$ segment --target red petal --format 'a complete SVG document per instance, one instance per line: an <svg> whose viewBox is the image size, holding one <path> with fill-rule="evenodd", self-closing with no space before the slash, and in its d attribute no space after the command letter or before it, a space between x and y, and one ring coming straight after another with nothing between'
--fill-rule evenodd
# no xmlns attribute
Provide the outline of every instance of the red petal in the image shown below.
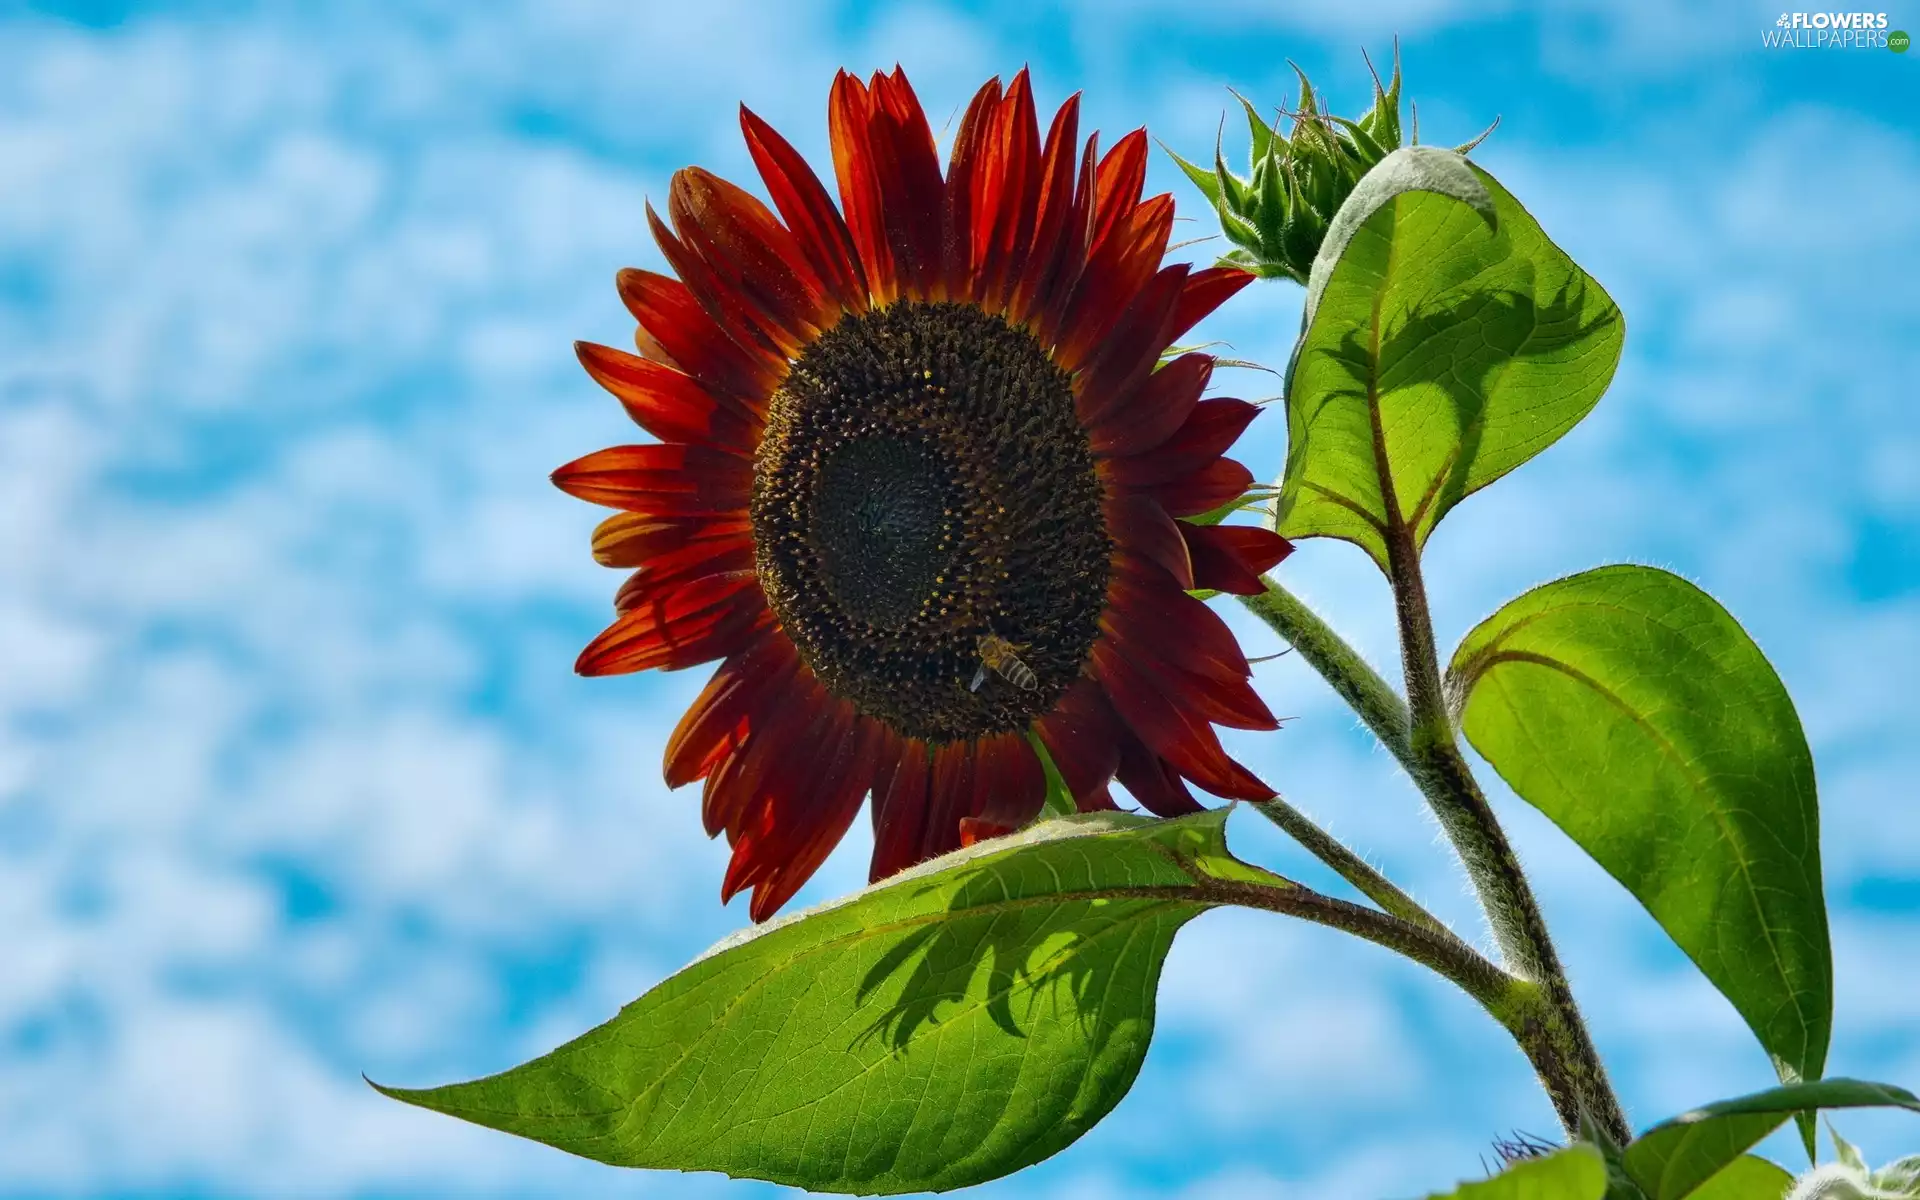
<svg viewBox="0 0 1920 1200"><path fill-rule="evenodd" d="M1017 828L1031 821L1041 810L1046 796L1046 777L1038 757L1022 734L1009 732L982 739L976 749L975 795L968 814L970 818L984 819L1009 828Z"/></svg>
<svg viewBox="0 0 1920 1200"><path fill-rule="evenodd" d="M810 707L808 727L801 736L782 739L783 744L760 756L763 766L753 787L739 787L751 797L726 829L734 852L722 884L722 903L748 886L754 887L753 920L763 920L760 903L764 886L784 872L800 842L808 836L807 822L818 796L844 776L854 715L846 704L832 702Z"/></svg>
<svg viewBox="0 0 1920 1200"><path fill-rule="evenodd" d="M849 234L876 305L887 305L900 295L900 280L883 213L883 198L877 172L875 151L870 143L870 99L864 83L844 70L837 73L829 98L829 134L842 209Z"/></svg>
<svg viewBox="0 0 1920 1200"><path fill-rule="evenodd" d="M617 590L614 602L616 610L621 612L656 599L696 578L719 575L736 576L754 571L754 546L750 536L743 535L733 539L698 542L651 558Z"/></svg>
<svg viewBox="0 0 1920 1200"><path fill-rule="evenodd" d="M1091 358L1079 364L1085 367L1074 381L1075 408L1082 425L1091 429L1135 397L1150 377L1168 340L1166 333L1179 289L1189 269L1186 264L1178 264L1156 274L1133 298L1117 322L1103 334L1103 342L1089 351Z"/></svg>
<svg viewBox="0 0 1920 1200"><path fill-rule="evenodd" d="M1194 409L1209 382L1214 365L1213 356L1189 352L1161 366L1121 402L1105 410L1100 421L1089 428L1094 451L1108 457L1138 454L1161 444L1181 427Z"/></svg>
<svg viewBox="0 0 1920 1200"><path fill-rule="evenodd" d="M1153 561L1165 569L1182 589L1195 587L1187 544L1177 523L1151 497L1123 492L1109 499L1103 507L1108 528L1119 550Z"/></svg>
<svg viewBox="0 0 1920 1200"><path fill-rule="evenodd" d="M1042 279L1031 306L1031 320L1036 322L1040 338L1049 344L1057 344L1068 315L1068 305L1086 271L1091 245L1098 137L1096 132L1087 138L1070 204L1065 214L1054 260Z"/></svg>
<svg viewBox="0 0 1920 1200"><path fill-rule="evenodd" d="M824 287L792 236L757 199L731 183L696 167L676 172L670 189L669 208L676 230L730 288L767 316L785 354L791 357L838 316L838 306L828 303Z"/></svg>
<svg viewBox="0 0 1920 1200"><path fill-rule="evenodd" d="M778 629L768 628L747 646L729 656L681 718L666 745L663 763L664 780L670 789L707 777L715 765L739 750L753 734L766 706L791 700L791 677L799 662L789 639ZM719 833L722 823L709 824L708 835Z"/></svg>
<svg viewBox="0 0 1920 1200"><path fill-rule="evenodd" d="M1117 780L1145 807L1158 816L1171 818L1202 811L1203 807L1193 796L1172 766L1143 746L1137 738L1129 734L1122 738L1118 753Z"/></svg>
<svg viewBox="0 0 1920 1200"><path fill-rule="evenodd" d="M745 515L752 478L752 463L732 454L708 447L673 444L618 446L591 453L554 471L552 479L558 488L578 498L610 507L662 516Z"/></svg>
<svg viewBox="0 0 1920 1200"><path fill-rule="evenodd" d="M1120 654L1174 702L1217 724L1239 729L1266 730L1277 728L1277 721L1244 677L1249 672L1242 655L1219 619L1208 611L1212 623L1196 621L1194 630L1136 606L1112 604L1102 618L1102 628ZM1228 646L1224 653L1216 643L1218 635L1225 635Z"/></svg>
<svg viewBox="0 0 1920 1200"><path fill-rule="evenodd" d="M1151 492L1172 516L1179 517L1208 513L1243 496L1253 481L1253 476L1243 465L1232 459L1216 458L1200 470L1184 478L1153 488Z"/></svg>
<svg viewBox="0 0 1920 1200"><path fill-rule="evenodd" d="M1024 67L1014 78L999 109L992 169L975 181L980 198L973 246L979 279L974 293L991 310L1003 310L1028 255L1036 223L1041 169L1039 135L1028 72Z"/></svg>
<svg viewBox="0 0 1920 1200"><path fill-rule="evenodd" d="M1099 682L1084 676L1070 686L1052 711L1035 723L1036 730L1082 812L1104 807L1099 802L1116 770L1118 741L1126 730L1113 711Z"/></svg>
<svg viewBox="0 0 1920 1200"><path fill-rule="evenodd" d="M1243 680L1252 672L1231 630L1211 607L1183 591L1159 566L1125 554L1116 559L1116 570L1109 587L1109 600L1101 618L1103 626L1124 627L1128 634L1152 642L1165 642L1182 667L1204 676L1225 680ZM1132 653L1131 643L1122 649Z"/></svg>
<svg viewBox="0 0 1920 1200"><path fill-rule="evenodd" d="M689 288L678 279L630 268L621 270L615 278L620 295L646 335L641 349L651 342L667 363L689 374L718 397L732 398L744 413L761 413L778 383L783 366L765 354L750 354L718 327Z"/></svg>
<svg viewBox="0 0 1920 1200"><path fill-rule="evenodd" d="M734 846L763 813L765 797L779 789L782 779L818 780L818 757L826 731L837 718L851 718L851 709L828 694L809 669L801 663L788 680L779 702L762 706L757 713L759 719L743 752L726 761L721 770L708 778L702 801L713 810L704 815L710 828L722 828Z"/></svg>
<svg viewBox="0 0 1920 1200"><path fill-rule="evenodd" d="M1054 117L1042 151L1039 172L1041 183L1036 205L1037 215L1034 233L1008 308L1008 316L1017 323L1027 321L1034 311L1035 301L1047 279L1061 269L1060 262L1084 251L1084 245L1069 235L1069 215L1074 207L1074 154L1076 146L1079 99L1077 92L1063 104Z"/></svg>
<svg viewBox="0 0 1920 1200"><path fill-rule="evenodd" d="M792 352L786 343L793 337L781 330L778 319L758 307L709 260L666 226L649 203L644 207L649 228L663 256L715 324L729 337L749 360L773 365L776 375ZM687 228L694 228L690 219L685 220ZM676 226L684 221L676 217Z"/></svg>
<svg viewBox="0 0 1920 1200"><path fill-rule="evenodd" d="M1271 711L1247 681L1210 678L1184 669L1169 655L1159 662L1136 656L1134 663L1144 673L1159 680L1164 687L1179 695L1183 704L1205 720L1223 727L1255 731L1270 731L1279 727Z"/></svg>
<svg viewBox="0 0 1920 1200"><path fill-rule="evenodd" d="M962 117L950 153L945 198L943 245L947 295L959 299L977 299L975 287L979 280L976 268L976 223L984 224L990 236L991 214L981 214L980 181L989 170L1001 99L1001 83L997 76L986 82L975 94Z"/></svg>
<svg viewBox="0 0 1920 1200"><path fill-rule="evenodd" d="M976 817L962 818L960 825L960 843L962 847L970 847L980 842L1007 835L1015 831L1019 825L1001 825Z"/></svg>
<svg viewBox="0 0 1920 1200"><path fill-rule="evenodd" d="M707 776L702 798L702 818L709 835L725 830L731 842L736 840L756 802L763 794L763 781L768 773L791 765L797 748L809 747L809 734L825 719L831 701L810 672L797 662L793 670L776 676L782 681L779 689L765 688L743 715L749 723L748 735L739 751L721 760L717 769Z"/></svg>
<svg viewBox="0 0 1920 1200"><path fill-rule="evenodd" d="M1118 806L1113 799L1109 787L1103 786L1092 795L1076 800L1079 811L1085 812L1106 811L1118 811Z"/></svg>
<svg viewBox="0 0 1920 1200"><path fill-rule="evenodd" d="M1191 475L1221 457L1260 412L1257 406L1239 399L1219 398L1200 401L1179 431L1162 445L1134 456L1112 459L1106 466L1108 476L1131 489L1149 487Z"/></svg>
<svg viewBox="0 0 1920 1200"><path fill-rule="evenodd" d="M1131 216L1139 205L1145 178L1149 148L1145 129L1136 129L1120 139L1100 163L1097 177L1093 243L1096 247L1115 234L1123 220Z"/></svg>
<svg viewBox="0 0 1920 1200"><path fill-rule="evenodd" d="M638 567L656 555L673 552L696 543L725 543L750 533L750 524L744 514L734 518L663 518L641 513L619 512L601 522L592 535L592 552L596 561L608 567Z"/></svg>
<svg viewBox="0 0 1920 1200"><path fill-rule="evenodd" d="M974 801L976 768L975 743L962 740L934 747L925 822L922 828L916 862L934 858L959 847L958 821L968 814Z"/></svg>
<svg viewBox="0 0 1920 1200"><path fill-rule="evenodd" d="M905 869L918 860L923 828L927 819L932 757L931 747L919 740L890 738L875 785L873 810L874 844L870 868L870 881L877 881Z"/></svg>
<svg viewBox="0 0 1920 1200"><path fill-rule="evenodd" d="M1180 521L1179 527L1188 548L1193 566L1193 587L1213 589L1235 595L1259 595L1266 589L1259 575L1287 557L1293 549L1292 542L1271 531L1245 525L1226 525L1202 526Z"/></svg>
<svg viewBox="0 0 1920 1200"><path fill-rule="evenodd" d="M847 310L864 313L868 302L868 285L845 222L812 169L784 138L743 105L740 112L743 135L771 198L818 277L834 300Z"/></svg>
<svg viewBox="0 0 1920 1200"><path fill-rule="evenodd" d="M1150 749L1176 767L1187 778L1219 796L1263 801L1276 793L1227 755L1207 722L1171 701L1157 684L1121 656L1108 638L1097 638L1092 653L1093 670L1106 689L1115 710Z"/></svg>
<svg viewBox="0 0 1920 1200"><path fill-rule="evenodd" d="M699 382L668 365L585 341L575 343L576 354L588 373L621 403L635 423L664 442L704 444L751 454L759 438L762 423L733 402L724 402L701 386Z"/></svg>
<svg viewBox="0 0 1920 1200"><path fill-rule="evenodd" d="M876 72L869 84L873 119L869 138L878 152L877 167L884 204L883 212L903 284L918 298L938 298L942 289L941 230L945 191L933 132L902 69L898 65L890 76Z"/></svg>
<svg viewBox="0 0 1920 1200"><path fill-rule="evenodd" d="M695 665L729 654L741 646L757 626L771 619L756 579L750 572L734 576L709 576L688 583L648 603L629 608L579 654L575 670L589 676L625 673L654 668L673 670Z"/></svg>
<svg viewBox="0 0 1920 1200"><path fill-rule="evenodd" d="M836 79L829 103L829 127L843 207L852 240L864 264L876 303L885 304L902 295L927 299L939 289L944 191L932 134L902 71L889 76L875 73L869 88L843 70Z"/></svg>
<svg viewBox="0 0 1920 1200"><path fill-rule="evenodd" d="M1122 313L1130 307L1156 273L1165 254L1175 211L1170 196L1158 196L1141 205L1130 222L1124 222L1114 235L1096 243L1089 252L1086 268L1078 281L1060 329L1061 362L1072 370L1084 364L1095 351L1110 341L1110 331ZM1177 294L1168 301L1165 315L1155 330L1168 329ZM1171 341L1168 337L1150 347L1155 358ZM1183 276L1191 269L1185 264L1175 264Z"/></svg>
<svg viewBox="0 0 1920 1200"><path fill-rule="evenodd" d="M791 783L796 792L784 805L769 797L767 808L773 815L772 837L781 849L776 865L756 879L750 917L757 922L770 918L806 882L844 836L872 782L882 729L872 720L854 717L845 735L830 730L827 745L838 739L838 748L817 784ZM736 847L736 855L752 848L744 841Z"/></svg>
<svg viewBox="0 0 1920 1200"><path fill-rule="evenodd" d="M1195 271L1188 279L1179 304L1176 308L1169 340L1177 340L1228 299L1254 280L1254 275L1237 267L1216 267Z"/></svg>

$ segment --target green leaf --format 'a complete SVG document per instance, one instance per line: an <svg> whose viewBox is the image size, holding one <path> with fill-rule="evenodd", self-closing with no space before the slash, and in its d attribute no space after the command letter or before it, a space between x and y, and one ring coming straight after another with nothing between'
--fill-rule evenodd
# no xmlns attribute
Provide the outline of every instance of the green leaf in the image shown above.
<svg viewBox="0 0 1920 1200"><path fill-rule="evenodd" d="M399 1099L615 1165L716 1171L824 1191L873 1194L953 1189L1003 1176L1067 1147L1102 1118L1133 1084L1152 1033L1156 984L1176 930L1210 905L1203 884L1217 878L1290 888L1285 880L1232 860L1224 843L1225 808L1171 821L1104 812L1056 820L946 856L835 903L734 936L621 1011L613 1020L542 1058L487 1079L426 1090L381 1089Z"/></svg>
<svg viewBox="0 0 1920 1200"><path fill-rule="evenodd" d="M1636 897L1747 1021L1786 1082L1820 1077L1831 1030L1832 972L1819 854L1817 805L1812 759L1790 698L1763 654L1732 617L1706 593L1673 574L1647 567L1613 565L1543 585L1509 603L1471 632L1455 652L1448 678L1466 737L1523 799L1544 813Z"/></svg>
<svg viewBox="0 0 1920 1200"><path fill-rule="evenodd" d="M1250 169L1268 158L1277 135L1274 127L1269 126L1260 115L1251 101L1229 87L1230 92L1243 106L1249 128L1251 144L1250 153ZM1283 149L1286 139L1280 138Z"/></svg>
<svg viewBox="0 0 1920 1200"><path fill-rule="evenodd" d="M1361 119L1361 123L1383 143L1394 149L1399 146L1401 135L1400 115L1399 111L1402 88L1402 72L1397 41L1394 48L1393 68L1390 86L1383 87L1370 58L1365 56L1374 88L1374 99L1372 107Z"/></svg>
<svg viewBox="0 0 1920 1200"><path fill-rule="evenodd" d="M1042 766L1046 787L1042 810L1044 814L1059 816L1071 816L1078 811L1070 788L1066 783L1044 742L1034 728L1028 728L1025 737Z"/></svg>
<svg viewBox="0 0 1920 1200"><path fill-rule="evenodd" d="M1229 170L1225 163L1220 139L1217 135L1216 150L1215 177L1222 201L1229 205L1237 212L1243 212L1248 206L1247 182L1241 180Z"/></svg>
<svg viewBox="0 0 1920 1200"><path fill-rule="evenodd" d="M1338 116L1331 118L1349 133L1364 160L1369 164L1380 162L1390 151L1387 147L1383 147L1372 138L1364 126L1356 122Z"/></svg>
<svg viewBox="0 0 1920 1200"><path fill-rule="evenodd" d="M1270 223L1276 220L1284 222L1288 215L1289 201L1285 164L1277 160L1266 163L1264 172L1258 179L1259 215L1262 220Z"/></svg>
<svg viewBox="0 0 1920 1200"><path fill-rule="evenodd" d="M1272 489L1255 484L1239 497L1205 513L1179 518L1186 523L1205 526L1217 525L1239 512L1273 499L1274 493Z"/></svg>
<svg viewBox="0 0 1920 1200"><path fill-rule="evenodd" d="M1210 205L1219 206L1221 199L1221 190L1213 172L1199 166L1183 158L1162 143L1160 148L1171 158L1187 177L1206 197Z"/></svg>
<svg viewBox="0 0 1920 1200"><path fill-rule="evenodd" d="M1920 1198L1920 1155L1909 1155L1893 1162L1871 1173L1871 1182L1883 1191L1904 1198Z"/></svg>
<svg viewBox="0 0 1920 1200"><path fill-rule="evenodd" d="M1233 210L1224 196L1216 208L1216 214L1222 225L1223 232L1238 245L1250 250L1259 250L1262 245L1261 233L1257 227Z"/></svg>
<svg viewBox="0 0 1920 1200"><path fill-rule="evenodd" d="M1834 1146L1837 1161L1855 1171L1865 1172L1869 1169L1857 1147L1842 1137L1829 1121L1828 1126L1829 1134Z"/></svg>
<svg viewBox="0 0 1920 1200"><path fill-rule="evenodd" d="M1463 1184L1451 1192L1431 1195L1427 1200L1600 1200L1607 1188L1607 1176L1603 1156L1593 1146L1578 1144L1545 1156L1519 1161L1491 1179Z"/></svg>
<svg viewBox="0 0 1920 1200"><path fill-rule="evenodd" d="M1290 537L1328 536L1355 542L1385 567L1385 530L1404 524L1419 546L1455 503L1541 452L1589 412L1611 380L1623 342L1623 319L1607 293L1546 237L1532 217L1491 176L1451 150L1409 146L1393 152L1364 176L1331 220L1309 275L1303 328L1286 377L1289 442L1278 531Z"/></svg>
<svg viewBox="0 0 1920 1200"><path fill-rule="evenodd" d="M1768 1160L1749 1154L1737 1159L1714 1175L1703 1185L1688 1193L1688 1200L1782 1200L1794 1180L1792 1174Z"/></svg>
<svg viewBox="0 0 1920 1200"><path fill-rule="evenodd" d="M1848 1079L1835 1079L1784 1086L1708 1105L1651 1128L1625 1149L1626 1169L1651 1200L1675 1200L1699 1194L1698 1190L1796 1113L1820 1109L1871 1107L1902 1107L1920 1113L1920 1098L1896 1086Z"/></svg>

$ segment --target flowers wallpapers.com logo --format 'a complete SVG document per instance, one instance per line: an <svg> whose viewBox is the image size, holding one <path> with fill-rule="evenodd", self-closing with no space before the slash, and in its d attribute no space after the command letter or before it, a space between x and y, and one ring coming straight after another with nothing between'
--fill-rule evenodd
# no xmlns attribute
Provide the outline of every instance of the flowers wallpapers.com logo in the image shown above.
<svg viewBox="0 0 1920 1200"><path fill-rule="evenodd" d="M1910 44L1909 35L1902 31L1890 30L1887 13L1851 12L1781 13L1773 27L1762 31L1763 46L1774 48L1853 49L1891 49L1898 54L1904 52Z"/></svg>

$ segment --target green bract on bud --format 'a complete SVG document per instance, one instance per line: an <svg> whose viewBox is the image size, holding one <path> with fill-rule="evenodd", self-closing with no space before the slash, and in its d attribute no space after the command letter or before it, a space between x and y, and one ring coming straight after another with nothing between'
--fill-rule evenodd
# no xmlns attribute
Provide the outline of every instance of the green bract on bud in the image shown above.
<svg viewBox="0 0 1920 1200"><path fill-rule="evenodd" d="M1916 1191L1891 1189L1881 1186L1881 1181L1870 1175L1838 1163L1829 1163L1815 1168L1798 1179L1786 1200L1906 1200L1920 1194Z"/></svg>
<svg viewBox="0 0 1920 1200"><path fill-rule="evenodd" d="M1903 1197L1920 1197L1920 1155L1911 1155L1898 1160L1882 1168L1875 1174L1874 1183L1882 1189Z"/></svg>
<svg viewBox="0 0 1920 1200"><path fill-rule="evenodd" d="M1829 1125L1829 1131L1835 1146L1838 1161L1816 1167L1796 1180L1786 1200L1913 1200L1920 1197L1920 1155L1902 1158L1876 1171L1869 1169L1858 1149Z"/></svg>
<svg viewBox="0 0 1920 1200"><path fill-rule="evenodd" d="M1227 168L1219 137L1211 171L1163 147L1215 207L1224 234L1237 246L1220 261L1248 269L1265 278L1287 278L1304 283L1333 216L1364 174L1402 144L1401 71L1396 45L1391 81L1384 86L1373 68L1374 100L1371 109L1356 121L1331 114L1303 71L1295 65L1301 88L1297 111L1281 110L1270 126L1249 99L1234 92L1245 113L1251 137L1250 174L1243 178ZM1417 108L1407 129L1407 144L1418 144ZM1492 127L1456 150L1465 154L1491 133ZM1291 117L1291 134L1282 134L1279 124Z"/></svg>

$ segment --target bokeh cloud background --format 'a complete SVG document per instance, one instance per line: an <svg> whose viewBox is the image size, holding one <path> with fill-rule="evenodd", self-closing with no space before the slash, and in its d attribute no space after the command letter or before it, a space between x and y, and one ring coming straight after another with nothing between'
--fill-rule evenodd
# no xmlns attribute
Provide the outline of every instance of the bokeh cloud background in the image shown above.
<svg viewBox="0 0 1920 1200"><path fill-rule="evenodd" d="M734 115L743 99L825 167L824 97L834 69L905 65L937 126L988 76L1031 64L1043 107L1080 88L1105 141L1141 123L1189 156L1205 155L1233 84L1266 105L1293 100L1291 57L1347 112L1367 101L1363 45L1383 64L1397 32L1425 139L1454 143L1503 118L1478 155L1624 307L1630 335L1613 391L1565 442L1455 513L1433 539L1429 571L1442 647L1526 585L1604 561L1656 562L1718 594L1768 651L1796 698L1820 767L1840 1009L1831 1071L1920 1086L1920 411L1920 54L1761 49L1775 9L1732 4L1085 0L1041 12L1024 3L533 0L486 5L0 4L0 1196L772 1196L778 1189L702 1176L618 1172L381 1100L359 1076L424 1085L499 1070L585 1031L746 918L715 903L725 852L700 834L696 797L660 785L661 743L705 673L581 681L573 654L604 622L615 580L586 554L595 512L547 485L552 467L632 432L572 359L573 338L621 343L631 331L610 282L620 265L658 266L641 208L687 162L752 181ZM1088 1199L1411 1196L1479 1171L1496 1135L1554 1125L1520 1055L1462 996L1374 948L1256 914L1212 914L1186 931L1168 966L1159 1039L1130 1098L1078 1146L981 1195ZM1629 898L1538 816L1500 796L1636 1122L1772 1082L1768 1063L1736 1018ZM1286 729L1233 744L1265 776L1475 937L1484 933L1415 794L1311 674L1281 658L1259 680ZM1284 572L1380 665L1394 661L1385 589L1357 550L1312 544ZM1299 288L1261 284L1202 329L1249 359L1282 364L1298 321ZM1850 1114L1841 1124L1877 1160L1920 1149L1912 1117ZM824 899L862 882L867 843L857 831L800 899ZM1323 878L1252 818L1235 818L1245 851L1312 881ZM1270 414L1242 442L1242 457L1271 476L1285 433ZM1168 190L1210 232L1196 194L1156 155L1149 191ZM1277 649L1269 633L1233 615L1254 655ZM1227 386L1264 396L1273 377L1241 372Z"/></svg>

